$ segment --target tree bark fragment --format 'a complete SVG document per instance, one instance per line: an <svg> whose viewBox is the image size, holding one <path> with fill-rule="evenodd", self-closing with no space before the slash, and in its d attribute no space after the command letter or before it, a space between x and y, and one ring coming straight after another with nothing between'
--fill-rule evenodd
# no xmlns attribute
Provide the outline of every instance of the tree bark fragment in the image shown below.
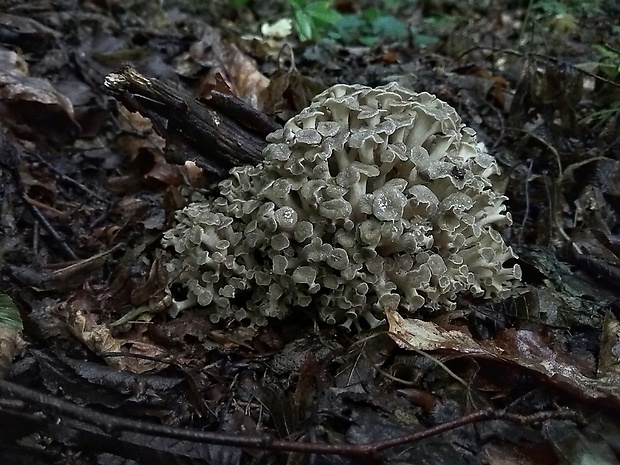
<svg viewBox="0 0 620 465"><path fill-rule="evenodd" d="M258 164L262 159L262 150L267 144L265 136L280 127L277 123L236 97L212 90L211 98L204 103L175 89L155 79L148 78L136 71L133 67L128 66L107 76L104 83L104 89L131 111L136 111L153 122L153 127L169 144L182 145L185 153L177 154L182 161L191 160L216 177L224 177L232 167L244 164Z"/></svg>

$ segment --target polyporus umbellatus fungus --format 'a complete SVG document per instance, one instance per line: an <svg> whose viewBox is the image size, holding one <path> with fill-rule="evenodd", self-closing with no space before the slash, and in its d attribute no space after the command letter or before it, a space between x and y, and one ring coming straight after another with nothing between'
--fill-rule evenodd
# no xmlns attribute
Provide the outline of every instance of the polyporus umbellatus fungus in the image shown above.
<svg viewBox="0 0 620 465"><path fill-rule="evenodd" d="M458 292L488 298L505 298L520 275L519 265L503 266L515 254L493 227L512 223L503 203L507 198L493 189L492 179L500 173L497 163L451 106L428 93L414 93L394 83L374 89L359 85L335 85L314 98L312 104L269 136L262 165L234 167L229 178L219 184L220 197L191 204L177 213L177 225L165 233L163 243L177 252L167 266L174 281L186 287L188 299L174 302L174 311L193 306L207 307L212 321L234 318L264 325L269 317L281 317L305 307L326 322L357 326L362 318L372 326L379 324L384 307L411 313L423 306L453 308Z"/></svg>

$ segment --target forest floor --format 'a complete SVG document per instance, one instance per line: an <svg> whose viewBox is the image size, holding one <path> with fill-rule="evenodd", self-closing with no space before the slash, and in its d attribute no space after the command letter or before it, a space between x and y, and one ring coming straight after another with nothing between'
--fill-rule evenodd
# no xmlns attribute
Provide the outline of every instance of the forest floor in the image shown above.
<svg viewBox="0 0 620 465"><path fill-rule="evenodd" d="M4 0L0 16L0 455L6 464L130 464L135 463L288 464L611 464L620 463L620 7L616 1L470 1L282 2L167 0L25 2ZM165 251L159 241L192 188L213 184L215 175L178 160L183 141L166 140L155 131L159 123L129 111L103 90L105 77L127 65L186 94L205 101L214 88L233 94L280 124L306 106L314 95L336 82L375 86L394 81L417 92L429 91L453 106L497 160L506 178L505 194L514 223L501 233L518 254L524 280L511 299L491 302L464 297L453 312L422 312L418 318L357 332L316 321L309 315L274 321L262 328L211 322L200 309L171 316Z"/></svg>

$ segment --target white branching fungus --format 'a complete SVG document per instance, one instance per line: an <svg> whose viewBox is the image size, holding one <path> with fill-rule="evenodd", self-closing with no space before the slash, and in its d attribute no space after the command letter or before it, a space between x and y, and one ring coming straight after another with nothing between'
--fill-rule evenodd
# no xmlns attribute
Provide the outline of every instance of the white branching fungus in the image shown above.
<svg viewBox="0 0 620 465"><path fill-rule="evenodd" d="M424 306L453 308L458 292L486 298L505 298L521 273L518 265L505 266L506 261L516 256L494 227L512 223L504 205L505 197L493 189L493 180L499 173L498 165L452 107L429 93L413 93L394 83L376 88L354 85L336 85L316 96L311 105L269 136L262 165L233 168L230 178L219 184L220 196L205 202L195 203L178 212L176 226L165 233L163 244L176 252L167 266L173 280L186 288L187 300L175 301L174 310L200 305L208 308L211 320L246 319L263 326L269 317L281 317L305 307L327 322L358 326L362 319L372 326L379 324L386 306L409 314Z"/></svg>

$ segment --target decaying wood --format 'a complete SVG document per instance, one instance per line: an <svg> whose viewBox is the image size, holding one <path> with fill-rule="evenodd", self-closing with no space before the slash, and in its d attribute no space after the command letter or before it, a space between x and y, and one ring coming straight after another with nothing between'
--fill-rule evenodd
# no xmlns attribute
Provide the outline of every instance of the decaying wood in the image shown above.
<svg viewBox="0 0 620 465"><path fill-rule="evenodd" d="M236 97L213 91L210 99L203 103L155 79L145 77L133 68L129 66L107 76L104 83L105 90L132 111L136 111L151 120L156 131L170 143L185 146L180 158L184 160L191 159L215 176L223 176L231 167L243 164L255 164L261 161L263 149L266 145L265 136L280 126Z"/></svg>

